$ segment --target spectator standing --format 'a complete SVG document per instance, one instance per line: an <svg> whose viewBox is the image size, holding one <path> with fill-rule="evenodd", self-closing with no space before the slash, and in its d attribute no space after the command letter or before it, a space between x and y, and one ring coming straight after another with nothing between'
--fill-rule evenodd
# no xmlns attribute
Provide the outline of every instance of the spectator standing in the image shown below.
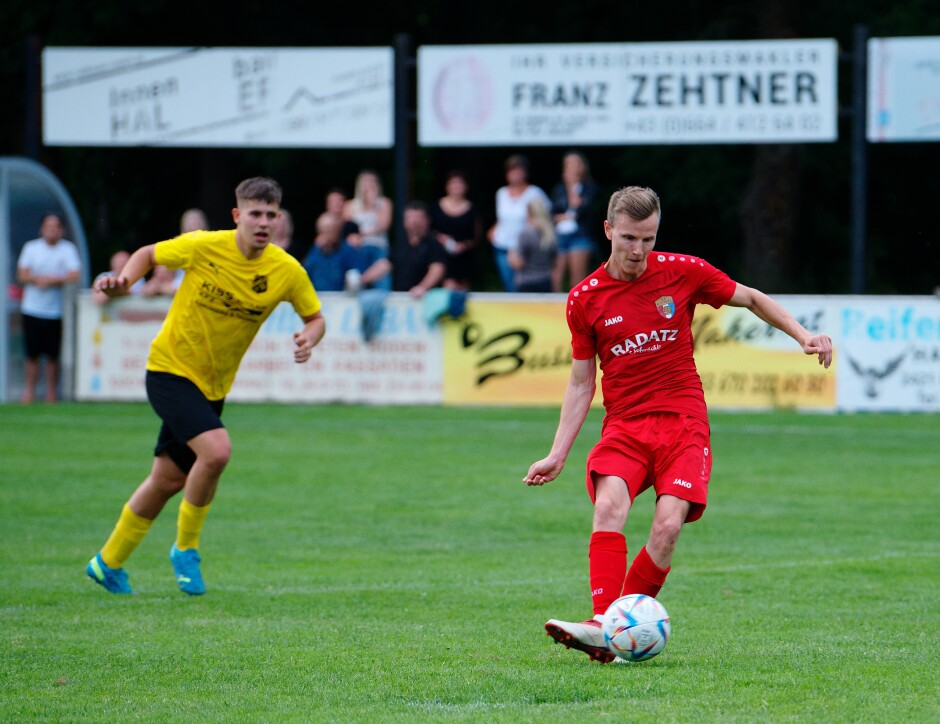
<svg viewBox="0 0 940 724"><path fill-rule="evenodd" d="M553 275L557 253L557 247L555 226L548 209L540 199L533 199L527 206L527 225L520 234L518 248L509 251L509 263L515 271L515 281L516 291L522 293L549 293L553 291Z"/></svg>
<svg viewBox="0 0 940 724"><path fill-rule="evenodd" d="M470 291L476 274L474 260L481 229L480 216L475 206L467 197L469 186L465 175L460 171L454 170L447 175L445 183L445 195L438 200L431 210L431 226L439 241L448 253L446 270L443 287L461 291Z"/></svg>
<svg viewBox="0 0 940 724"><path fill-rule="evenodd" d="M396 290L408 292L412 297L421 298L429 290L441 285L446 273L447 253L431 230L429 213L426 205L420 201L412 201L404 208L403 223L407 243L401 245L397 252L394 263L396 274Z"/></svg>
<svg viewBox="0 0 940 724"><path fill-rule="evenodd" d="M19 256L17 267L17 281L24 286L21 305L25 350L25 385L21 402L28 403L34 402L40 374L41 359L45 357L45 402L54 402L57 398L64 304L64 286L78 282L81 266L78 250L74 243L64 238L64 222L58 214L48 213L41 220L40 237L26 242Z"/></svg>
<svg viewBox="0 0 940 724"><path fill-rule="evenodd" d="M529 161L524 155L514 154L505 161L506 185L497 190L496 197L496 223L489 229L488 236L493 246L496 264L504 290L510 292L515 290L514 279L515 273L508 261L508 252L517 247L520 234L526 225L528 203L534 198L540 199L548 209L552 204L543 189L529 183Z"/></svg>
<svg viewBox="0 0 940 724"><path fill-rule="evenodd" d="M587 158L577 151L569 151L563 155L561 179L552 190L552 212L556 226L559 252L554 277L554 291L562 291L571 288L586 277L597 251L597 245L592 233L592 214L598 191L597 184L592 179Z"/></svg>
<svg viewBox="0 0 940 724"><path fill-rule="evenodd" d="M346 203L344 217L358 225L363 245L378 247L388 253L389 247L388 233L392 223L393 203L388 197L384 196L380 179L376 172L369 170L363 170L356 179L354 197Z"/></svg>

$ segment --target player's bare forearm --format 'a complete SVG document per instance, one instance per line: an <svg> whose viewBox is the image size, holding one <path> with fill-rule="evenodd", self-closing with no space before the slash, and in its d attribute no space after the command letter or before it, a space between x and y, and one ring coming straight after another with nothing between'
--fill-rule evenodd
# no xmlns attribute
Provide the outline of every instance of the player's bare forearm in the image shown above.
<svg viewBox="0 0 940 724"><path fill-rule="evenodd" d="M814 334L801 325L784 307L763 292L738 284L734 294L728 303L732 306L737 306L746 308L766 323L785 333L798 342L807 355L817 355L819 364L827 368L831 365L833 350L831 338L823 334Z"/></svg>
<svg viewBox="0 0 940 724"><path fill-rule="evenodd" d="M139 249L132 254L121 270L116 275L106 274L99 275L92 286L95 291L100 292L111 298L127 295L131 287L148 273L155 265L154 249L155 245L148 245Z"/></svg>
<svg viewBox="0 0 940 724"><path fill-rule="evenodd" d="M295 344L294 353L294 358L296 363L304 363L310 359L312 353L312 349L320 342L325 334L325 320L322 314L318 313L304 319L304 326L302 330L294 334L294 340Z"/></svg>

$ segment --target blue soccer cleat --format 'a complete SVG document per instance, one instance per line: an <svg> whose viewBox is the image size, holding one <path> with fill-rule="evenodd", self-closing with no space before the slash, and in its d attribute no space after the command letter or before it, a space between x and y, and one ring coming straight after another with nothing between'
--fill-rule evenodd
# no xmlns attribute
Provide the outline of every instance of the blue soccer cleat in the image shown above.
<svg viewBox="0 0 940 724"><path fill-rule="evenodd" d="M196 549L179 550L174 543L170 551L170 558L178 586L180 590L190 595L202 595L207 591L200 571L201 559Z"/></svg>
<svg viewBox="0 0 940 724"><path fill-rule="evenodd" d="M109 592L117 594L131 594L132 590L128 582L128 575L123 568L110 568L103 562L100 552L88 563L86 570L87 575L94 581L105 588Z"/></svg>

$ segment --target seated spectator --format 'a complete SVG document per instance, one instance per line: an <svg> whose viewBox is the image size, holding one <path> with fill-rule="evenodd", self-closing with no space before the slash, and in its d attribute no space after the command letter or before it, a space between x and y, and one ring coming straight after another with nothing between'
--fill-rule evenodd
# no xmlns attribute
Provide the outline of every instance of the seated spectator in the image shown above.
<svg viewBox="0 0 940 724"><path fill-rule="evenodd" d="M355 185L354 197L345 203L344 212L345 218L358 224L363 245L377 246L387 253L389 248L388 235L393 219L393 203L384 193L379 176L375 171L365 170L358 175Z"/></svg>
<svg viewBox="0 0 940 724"><path fill-rule="evenodd" d="M305 256L305 251L301 249L299 244L294 241L294 226L292 214L287 209L281 208L270 243L282 249L299 261Z"/></svg>
<svg viewBox="0 0 940 724"><path fill-rule="evenodd" d="M161 295L172 296L176 293L183 276L163 265L155 265L150 276L142 286L140 292L140 296L157 296Z"/></svg>
<svg viewBox="0 0 940 724"><path fill-rule="evenodd" d="M325 212L337 215L343 217L347 207L348 197L344 190L339 187L333 187L327 191L325 198ZM343 237L354 247L360 246L362 242L359 225L354 220L344 218L342 233Z"/></svg>
<svg viewBox="0 0 940 724"><path fill-rule="evenodd" d="M553 273L558 252L556 232L554 222L545 203L539 199L532 199L527 206L526 225L520 233L517 247L508 252L508 262L515 272L514 283L516 292L531 293L547 293L553 291Z"/></svg>
<svg viewBox="0 0 940 724"><path fill-rule="evenodd" d="M374 247L355 248L342 237L343 219L337 215L324 212L317 220L317 236L303 263L317 291L358 291L363 288L384 288L390 285L391 263L381 251Z"/></svg>
<svg viewBox="0 0 940 724"><path fill-rule="evenodd" d="M430 217L426 205L419 201L412 201L405 207L403 219L406 241L398 250L395 260L397 283L396 290L409 292L414 298L420 298L429 290L442 284L446 273L447 253L430 229Z"/></svg>
<svg viewBox="0 0 940 724"><path fill-rule="evenodd" d="M123 268L130 256L129 252L123 250L119 250L110 256L109 270L103 274L118 275ZM106 303L110 298L102 292L98 291L92 291L92 297L95 302L101 304ZM132 295L140 294L146 281L142 279L136 282L127 292Z"/></svg>
<svg viewBox="0 0 940 724"><path fill-rule="evenodd" d="M180 234L187 233L194 231L206 230L210 227L205 213L200 208L192 208L186 210L182 215L180 221Z"/></svg>
<svg viewBox="0 0 940 724"><path fill-rule="evenodd" d="M205 212L198 208L189 208L181 215L180 224L180 235L198 231L209 230L209 223ZM173 295L182 283L185 270L181 268L173 272L174 278L172 284L162 278L154 283L151 290L145 293L149 295L156 295L160 294ZM157 274L157 269L153 269L150 279L163 276L163 274Z"/></svg>

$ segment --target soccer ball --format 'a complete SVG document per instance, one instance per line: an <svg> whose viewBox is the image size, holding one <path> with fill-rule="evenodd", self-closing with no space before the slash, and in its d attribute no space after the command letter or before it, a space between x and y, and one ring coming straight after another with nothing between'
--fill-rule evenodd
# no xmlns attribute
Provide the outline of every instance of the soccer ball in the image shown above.
<svg viewBox="0 0 940 724"><path fill-rule="evenodd" d="M626 661L641 661L654 657L664 650L671 631L669 615L661 603L653 597L641 594L631 594L617 599L607 610L604 618L603 629L604 637L610 651Z"/></svg>

